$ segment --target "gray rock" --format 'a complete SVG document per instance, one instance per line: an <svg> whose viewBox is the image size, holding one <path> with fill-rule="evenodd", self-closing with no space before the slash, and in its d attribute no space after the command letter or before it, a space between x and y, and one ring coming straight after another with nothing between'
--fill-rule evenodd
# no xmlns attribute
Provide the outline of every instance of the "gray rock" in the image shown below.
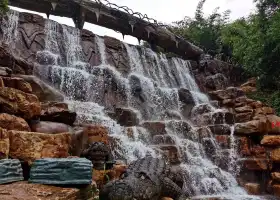
<svg viewBox="0 0 280 200"><path fill-rule="evenodd" d="M0 184L3 184L13 182L21 181L24 179L23 176L23 172L20 161L16 159L2 159L4 160L0 160Z"/></svg>
<svg viewBox="0 0 280 200"><path fill-rule="evenodd" d="M46 184L61 185L82 185L91 184L92 180L92 162L84 158L47 158L45 159L39 159L34 162L31 168L29 182L34 183Z"/></svg>

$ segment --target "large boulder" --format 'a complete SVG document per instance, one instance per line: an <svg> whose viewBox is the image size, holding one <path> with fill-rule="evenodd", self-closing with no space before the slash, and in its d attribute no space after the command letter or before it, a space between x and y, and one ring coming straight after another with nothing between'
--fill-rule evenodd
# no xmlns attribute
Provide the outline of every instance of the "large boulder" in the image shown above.
<svg viewBox="0 0 280 200"><path fill-rule="evenodd" d="M23 179L23 173L20 161L16 159L2 159L4 160L0 160L0 184L3 184L13 182L22 181ZM2 197L1 193L0 194Z"/></svg>
<svg viewBox="0 0 280 200"><path fill-rule="evenodd" d="M139 113L132 109L126 108L119 107L115 108L115 115L114 119L122 126L135 126L139 125L140 120L139 117Z"/></svg>
<svg viewBox="0 0 280 200"><path fill-rule="evenodd" d="M71 111L68 109L68 105L66 103L58 102L47 102L41 104L41 109L42 107L40 119L43 121L49 121L62 123L67 124L71 126L75 122L77 114L76 113Z"/></svg>
<svg viewBox="0 0 280 200"><path fill-rule="evenodd" d="M19 77L2 77L5 87L8 87L17 89L22 91L26 93L32 93L32 88L30 84L23 79Z"/></svg>
<svg viewBox="0 0 280 200"><path fill-rule="evenodd" d="M30 128L27 122L23 119L19 117L5 113L1 113L3 114L0 114L0 127L9 130L26 131L30 131Z"/></svg>
<svg viewBox="0 0 280 200"><path fill-rule="evenodd" d="M34 94L39 98L40 102L55 101L56 101L60 102L64 100L64 96L58 91L47 84L38 78L34 76L26 75L17 75L17 76L22 78L23 79L31 85L33 94Z"/></svg>
<svg viewBox="0 0 280 200"><path fill-rule="evenodd" d="M270 146L280 146L280 136L276 135L278 136L269 135L265 135L261 141L262 146L263 145Z"/></svg>
<svg viewBox="0 0 280 200"><path fill-rule="evenodd" d="M9 131L10 145L10 150L9 157L20 159L27 162L31 164L34 160L42 158L64 158L69 156L68 153L71 141L70 135L69 133L55 134L56 135L48 134L31 132Z"/></svg>
<svg viewBox="0 0 280 200"><path fill-rule="evenodd" d="M98 142L102 142L107 145L108 143L108 129L106 127L97 125L84 125L84 130L83 130L88 136L88 143Z"/></svg>
<svg viewBox="0 0 280 200"><path fill-rule="evenodd" d="M38 99L35 95L22 92L22 91L12 88L2 87L4 88L0 88L0 112L4 113L3 112L11 114L18 115L24 118L25 119L29 119L35 116L39 116L41 111L41 108L40 103Z"/></svg>
<svg viewBox="0 0 280 200"><path fill-rule="evenodd" d="M69 126L65 124L61 123L52 122L44 121L32 121L30 124L31 130L32 132L36 132L43 133L52 134L63 133L72 132L72 127Z"/></svg>
<svg viewBox="0 0 280 200"><path fill-rule="evenodd" d="M271 129L271 124L269 124L268 120L264 119L259 119L261 120L254 120L242 123L236 123L235 126L235 133L238 134L249 134L247 135L254 134L259 134L268 133Z"/></svg>
<svg viewBox="0 0 280 200"><path fill-rule="evenodd" d="M224 90L218 90L210 92L209 91L209 96L213 99L218 100L222 100L220 101L227 99L233 99L239 97L244 96L244 92L240 89L235 87L230 87Z"/></svg>
<svg viewBox="0 0 280 200"><path fill-rule="evenodd" d="M0 128L0 159L8 158L10 147L10 143L9 134L7 130L5 129Z"/></svg>
<svg viewBox="0 0 280 200"><path fill-rule="evenodd" d="M86 185L91 184L92 180L92 169L93 165L89 160L82 158L47 158L43 159L39 159L34 162L30 171L30 177L29 182L34 183L44 184L61 185Z"/></svg>

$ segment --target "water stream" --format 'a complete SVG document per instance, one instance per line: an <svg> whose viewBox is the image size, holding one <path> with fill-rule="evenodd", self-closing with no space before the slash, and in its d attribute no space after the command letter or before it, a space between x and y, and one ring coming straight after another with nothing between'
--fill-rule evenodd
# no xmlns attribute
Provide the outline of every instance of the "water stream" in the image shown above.
<svg viewBox="0 0 280 200"><path fill-rule="evenodd" d="M80 32L76 29L61 25L50 20L45 24L46 38L45 50L37 53L37 64L34 70L34 74L62 92L70 108L78 114L77 123L90 123L102 125L108 128L111 141L112 151L116 159L126 160L128 163L138 158L143 157L148 154L155 156L162 156L161 145L168 146L167 140L175 145L178 151L181 166L184 172L184 191L196 198L206 195L211 197L222 196L228 199L261 199L257 197L248 196L244 189L239 187L233 172L235 162L234 129L231 135L231 161L232 167L228 172L223 170L213 163L207 153L206 143L211 143L216 151L219 148L210 130L204 127L208 137L201 138L197 132L200 127L182 116L178 92L180 88L188 89L191 93L197 107L204 104L210 107L214 113L216 109L209 103L208 97L200 91L192 75L190 62L177 58L168 59L164 54L157 54L151 50L143 47L137 47L126 44L124 46L128 54L131 69L129 75L124 75L113 66L109 65L107 61L106 46L103 38L96 36L96 45L101 56L101 64L97 66L92 66L84 62L80 39ZM160 145L153 144L152 133L147 129L140 126L126 127L121 126L106 114L113 110L115 106L121 106L135 111L139 114L140 124L147 122L152 123L156 122L165 124L165 132L163 136L166 140ZM5 29L8 32L13 32L16 15L11 14ZM112 105L110 94L114 97L116 105ZM57 29L62 26L62 34ZM11 41L10 35L5 41ZM109 93L103 92L109 89Z"/></svg>

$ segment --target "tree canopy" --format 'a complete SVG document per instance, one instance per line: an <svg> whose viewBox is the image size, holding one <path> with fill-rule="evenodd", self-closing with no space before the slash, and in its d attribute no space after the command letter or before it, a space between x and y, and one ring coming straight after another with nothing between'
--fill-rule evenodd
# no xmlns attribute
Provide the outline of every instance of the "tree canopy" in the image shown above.
<svg viewBox="0 0 280 200"><path fill-rule="evenodd" d="M0 14L3 14L8 11L8 0L0 0Z"/></svg>

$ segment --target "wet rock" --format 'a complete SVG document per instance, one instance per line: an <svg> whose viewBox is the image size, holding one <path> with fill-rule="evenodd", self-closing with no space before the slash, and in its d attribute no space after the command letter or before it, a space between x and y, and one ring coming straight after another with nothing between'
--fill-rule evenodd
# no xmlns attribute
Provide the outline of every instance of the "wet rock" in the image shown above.
<svg viewBox="0 0 280 200"><path fill-rule="evenodd" d="M89 145L91 143L98 142L102 142L107 145L108 143L108 129L106 127L97 125L84 125L84 130L82 131L86 132L86 135L88 135L88 141Z"/></svg>
<svg viewBox="0 0 280 200"><path fill-rule="evenodd" d="M15 64L15 60L11 52L10 50L9 52L9 48L8 45L2 44L1 43L0 52L0 66L2 67L13 68L14 64Z"/></svg>
<svg viewBox="0 0 280 200"><path fill-rule="evenodd" d="M245 186L245 188L249 195L260 195L261 193L261 187L259 183L246 183Z"/></svg>
<svg viewBox="0 0 280 200"><path fill-rule="evenodd" d="M212 117L212 113L203 113L205 114L198 115L194 115L191 117L191 121L197 126L205 126L211 124L213 124Z"/></svg>
<svg viewBox="0 0 280 200"><path fill-rule="evenodd" d="M160 119L165 120L181 120L182 118L181 114L177 111L173 110L167 110L165 111L163 112L165 113L160 113Z"/></svg>
<svg viewBox="0 0 280 200"><path fill-rule="evenodd" d="M29 182L34 183L44 184L63 185L84 185L91 184L92 180L92 164L89 160L82 158L45 158L43 159L39 159L34 162L30 171L30 177Z"/></svg>
<svg viewBox="0 0 280 200"><path fill-rule="evenodd" d="M280 184L276 184L272 186L273 190L273 194L276 196L280 197Z"/></svg>
<svg viewBox="0 0 280 200"><path fill-rule="evenodd" d="M150 121L152 122L146 122L142 123L142 127L146 128L151 134L152 136L157 135L163 134L161 135L167 134L166 129L165 130L166 124L164 122L160 122L152 121L154 122Z"/></svg>
<svg viewBox="0 0 280 200"><path fill-rule="evenodd" d="M280 148L279 148L272 150L270 154L271 158L272 161L276 162L280 162Z"/></svg>
<svg viewBox="0 0 280 200"><path fill-rule="evenodd" d="M94 168L99 169L104 169L104 165L106 161L109 161L111 157L110 152L110 150L108 146L101 142L93 142L95 143L91 143L86 149L84 149L80 156L86 158L92 162Z"/></svg>
<svg viewBox="0 0 280 200"><path fill-rule="evenodd" d="M230 139L228 135L216 135L215 137L217 142L221 148L226 149L230 147Z"/></svg>
<svg viewBox="0 0 280 200"><path fill-rule="evenodd" d="M72 132L72 128L69 126L65 124L61 123L52 122L46 121L33 121L30 123L31 131L34 132L45 133L50 134L65 133Z"/></svg>
<svg viewBox="0 0 280 200"><path fill-rule="evenodd" d="M30 128L27 122L23 119L19 117L13 116L15 115L10 115L5 113L1 113L3 114L0 114L0 127L9 130L26 131L30 131Z"/></svg>
<svg viewBox="0 0 280 200"><path fill-rule="evenodd" d="M265 148L263 146L257 145L252 145L250 151L251 151L251 155L255 157L256 158L265 158L267 157L267 153Z"/></svg>
<svg viewBox="0 0 280 200"><path fill-rule="evenodd" d="M202 144L206 153L207 156L211 158L213 158L213 157L217 152L216 153L217 148L217 144L216 144L215 140L214 140L211 138L203 138L202 140Z"/></svg>
<svg viewBox="0 0 280 200"><path fill-rule="evenodd" d="M235 103L235 100L233 99L224 99L226 100L222 100L221 104L222 102L222 105L229 107L234 107Z"/></svg>
<svg viewBox="0 0 280 200"><path fill-rule="evenodd" d="M77 114L75 112L71 112L68 108L68 106L66 103L58 102L48 102L46 103L42 103L41 105L42 111L41 109L41 114L40 119L43 121L49 121L63 123L72 126L76 119Z"/></svg>
<svg viewBox="0 0 280 200"><path fill-rule="evenodd" d="M27 162L31 164L34 160L42 158L62 158L70 156L68 153L71 141L70 134L66 133L58 134L52 135L54 134L48 134L31 132L9 131L10 143L10 150L9 157L20 159Z"/></svg>
<svg viewBox="0 0 280 200"><path fill-rule="evenodd" d="M9 68L5 67L0 67L0 76L3 76L1 77L6 76L11 76L12 72L13 71Z"/></svg>
<svg viewBox="0 0 280 200"><path fill-rule="evenodd" d="M153 139L152 143L156 145L161 144L175 144L175 142L173 138L169 135L155 135L153 138Z"/></svg>
<svg viewBox="0 0 280 200"><path fill-rule="evenodd" d="M237 123L247 122L248 121L252 120L253 114L253 109L251 112L243 113L241 113L235 114L235 118Z"/></svg>
<svg viewBox="0 0 280 200"><path fill-rule="evenodd" d="M250 156L251 154L249 143L249 139L246 137L242 137L238 138L238 150L240 155L243 156Z"/></svg>
<svg viewBox="0 0 280 200"><path fill-rule="evenodd" d="M82 152L88 145L88 133L84 131L82 130L84 129L77 129L79 130L74 130L72 134L71 132L71 143L70 147L69 152L72 156L76 156L80 157Z"/></svg>
<svg viewBox="0 0 280 200"><path fill-rule="evenodd" d="M8 87L17 89L22 91L26 93L32 93L32 88L30 84L21 78L17 77L2 77L5 87Z"/></svg>
<svg viewBox="0 0 280 200"><path fill-rule="evenodd" d="M280 172L275 172L271 173L271 175L272 179L278 182L280 182Z"/></svg>
<svg viewBox="0 0 280 200"><path fill-rule="evenodd" d="M5 129L0 128L0 154L1 152L0 157L0 159L8 158L10 147L10 143L9 134L7 130Z"/></svg>
<svg viewBox="0 0 280 200"><path fill-rule="evenodd" d="M161 150L160 151L171 164L176 164L180 163L181 158L180 155L180 154L176 145L154 145L150 147L154 148L157 152L157 150Z"/></svg>
<svg viewBox="0 0 280 200"><path fill-rule="evenodd" d="M191 93L188 89L182 88L181 87L178 91L179 99L182 103L190 105L193 105L194 107L195 103L195 102Z"/></svg>
<svg viewBox="0 0 280 200"><path fill-rule="evenodd" d="M252 108L249 106L242 106L244 107L239 107L235 108L235 110L237 113L241 113L252 112Z"/></svg>
<svg viewBox="0 0 280 200"><path fill-rule="evenodd" d="M241 89L234 87L230 87L225 90L220 90L209 92L209 95L212 99L217 100L233 99L244 95L244 93Z"/></svg>
<svg viewBox="0 0 280 200"><path fill-rule="evenodd" d="M270 169L271 167L269 163L269 160L267 159L248 158L244 158L239 161L240 162L243 164L243 168L248 169L246 170L251 170L262 171Z"/></svg>
<svg viewBox="0 0 280 200"><path fill-rule="evenodd" d="M0 184L3 184L13 182L22 181L23 179L23 174L20 161L16 159L2 159L4 160L0 160Z"/></svg>
<svg viewBox="0 0 280 200"><path fill-rule="evenodd" d="M118 123L122 126L135 126L139 125L139 121L140 121L138 114L139 115L136 111L128 108L123 108L119 107L115 109L115 118Z"/></svg>
<svg viewBox="0 0 280 200"><path fill-rule="evenodd" d="M215 125L208 125L208 128L210 128L211 132L216 135L230 135L231 133L231 129L229 125L225 124L217 124Z"/></svg>
<svg viewBox="0 0 280 200"><path fill-rule="evenodd" d="M201 114L212 112L213 110L212 106L208 104L202 104L195 106L192 110L192 116L199 115L203 115Z"/></svg>
<svg viewBox="0 0 280 200"><path fill-rule="evenodd" d="M235 121L234 116L233 114L227 111L217 111L219 112L214 112L211 117L212 117L212 122L215 124L230 124L230 125L234 124Z"/></svg>
<svg viewBox="0 0 280 200"><path fill-rule="evenodd" d="M261 143L262 145L273 146L280 146L280 136L264 135L262 141L261 139Z"/></svg>
<svg viewBox="0 0 280 200"><path fill-rule="evenodd" d="M26 75L17 75L17 76L22 78L31 85L33 94L34 94L39 98L40 102L54 101L61 102L64 100L64 96L59 92L55 89L48 85L38 78L34 76Z"/></svg>
<svg viewBox="0 0 280 200"><path fill-rule="evenodd" d="M23 182L18 182L10 184L2 185L0 185L0 190L3 195L1 198L3 200L39 200L67 200L78 199L80 190L76 188L65 188L52 186L37 184L33 184L26 182L21 181Z"/></svg>
<svg viewBox="0 0 280 200"><path fill-rule="evenodd" d="M4 112L6 113L18 115L24 118L25 119L29 119L33 117L34 116L39 116L41 111L40 103L38 99L35 95L22 92L22 91L12 88L7 88L5 87L0 89L0 112Z"/></svg>
<svg viewBox="0 0 280 200"><path fill-rule="evenodd" d="M222 74L221 73L217 73L217 74L211 76L207 76L206 79L206 87L211 90L219 90L224 89L228 86L228 82L226 77Z"/></svg>
<svg viewBox="0 0 280 200"><path fill-rule="evenodd" d="M254 120L250 121L242 123L236 123L235 126L235 133L238 134L249 134L247 135L254 134L258 134L268 132L271 128L271 124L268 123L267 120Z"/></svg>

